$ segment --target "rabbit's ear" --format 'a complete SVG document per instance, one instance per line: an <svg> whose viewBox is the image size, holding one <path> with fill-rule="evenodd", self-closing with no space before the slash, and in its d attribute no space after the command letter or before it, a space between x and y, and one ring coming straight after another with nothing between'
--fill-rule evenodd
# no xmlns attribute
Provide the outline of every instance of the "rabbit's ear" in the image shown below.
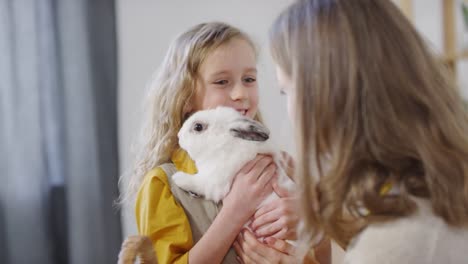
<svg viewBox="0 0 468 264"><path fill-rule="evenodd" d="M233 126L230 130L230 134L238 138L251 141L265 141L269 139L269 130L264 126L260 123L250 119L244 118L235 121Z"/></svg>

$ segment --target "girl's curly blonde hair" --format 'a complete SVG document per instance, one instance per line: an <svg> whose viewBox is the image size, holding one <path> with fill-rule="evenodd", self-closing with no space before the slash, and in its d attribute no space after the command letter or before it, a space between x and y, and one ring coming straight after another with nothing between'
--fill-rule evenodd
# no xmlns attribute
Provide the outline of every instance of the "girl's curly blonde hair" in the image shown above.
<svg viewBox="0 0 468 264"><path fill-rule="evenodd" d="M124 187L120 199L120 203L133 203L136 195L144 177L150 170L162 164L169 162L173 152L178 146L177 134L188 114L187 110L195 92L197 78L200 67L208 55L220 46L227 43L233 39L241 39L247 41L256 52L255 45L249 36L235 27L219 22L198 24L177 37L170 47L161 65L149 87L149 91L145 104L145 112L143 128L134 148L136 155L130 174L128 186ZM260 113L254 118L260 120Z"/></svg>

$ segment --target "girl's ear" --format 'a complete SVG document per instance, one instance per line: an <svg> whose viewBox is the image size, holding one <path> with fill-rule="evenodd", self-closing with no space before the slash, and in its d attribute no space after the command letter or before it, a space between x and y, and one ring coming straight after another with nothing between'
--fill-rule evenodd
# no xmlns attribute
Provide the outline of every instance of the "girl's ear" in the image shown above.
<svg viewBox="0 0 468 264"><path fill-rule="evenodd" d="M183 110L184 114L187 113L192 112L193 108L193 107L191 102L187 102L184 106Z"/></svg>
<svg viewBox="0 0 468 264"><path fill-rule="evenodd" d="M183 112L183 117L184 121L189 118L192 113L193 109L193 106L192 102L188 102L184 105Z"/></svg>

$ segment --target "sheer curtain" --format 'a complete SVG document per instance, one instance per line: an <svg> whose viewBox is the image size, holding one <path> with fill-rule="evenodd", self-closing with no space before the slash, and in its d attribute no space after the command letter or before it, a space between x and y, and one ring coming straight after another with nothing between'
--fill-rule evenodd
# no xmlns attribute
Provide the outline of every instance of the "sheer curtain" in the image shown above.
<svg viewBox="0 0 468 264"><path fill-rule="evenodd" d="M118 174L116 104L117 85L115 19L114 0L0 0L0 232L0 263L12 264L33 263L116 263L121 241L120 214L113 208L113 202L118 196Z"/></svg>

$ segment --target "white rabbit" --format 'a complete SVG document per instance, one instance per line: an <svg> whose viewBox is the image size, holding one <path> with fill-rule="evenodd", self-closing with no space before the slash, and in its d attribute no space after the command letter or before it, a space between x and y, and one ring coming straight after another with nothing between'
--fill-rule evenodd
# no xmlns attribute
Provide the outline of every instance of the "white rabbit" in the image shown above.
<svg viewBox="0 0 468 264"><path fill-rule="evenodd" d="M269 141L269 130L260 123L244 116L231 108L219 107L215 109L200 111L192 115L183 125L178 134L180 147L186 150L195 163L198 170L198 174L190 175L183 172L178 172L173 175L173 182L182 189L202 196L206 199L219 203L228 193L236 173L249 161L255 158L257 154L271 154L277 164L278 185L291 191L294 187L294 183L286 174L279 163L280 153ZM260 206L279 197L273 191Z"/></svg>

